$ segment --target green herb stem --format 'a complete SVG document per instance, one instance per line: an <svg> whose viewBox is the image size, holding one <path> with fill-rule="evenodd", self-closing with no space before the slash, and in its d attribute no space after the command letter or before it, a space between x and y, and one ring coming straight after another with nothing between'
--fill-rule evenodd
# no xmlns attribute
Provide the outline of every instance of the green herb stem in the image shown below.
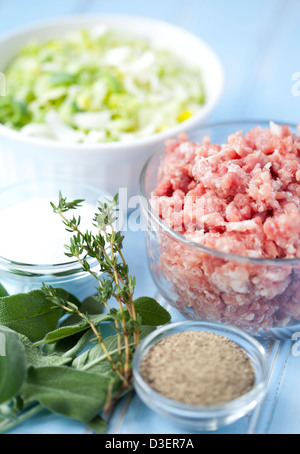
<svg viewBox="0 0 300 454"><path fill-rule="evenodd" d="M0 434L4 434L30 419L38 414L45 409L44 408L43 406L39 404L35 406L24 412L17 417L14 421L10 419L4 422L0 423Z"/></svg>

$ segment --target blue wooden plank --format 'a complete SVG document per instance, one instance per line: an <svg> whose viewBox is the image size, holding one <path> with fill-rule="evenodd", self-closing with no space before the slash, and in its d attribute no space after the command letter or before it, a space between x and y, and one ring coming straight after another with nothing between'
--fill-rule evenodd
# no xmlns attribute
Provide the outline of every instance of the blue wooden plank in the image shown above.
<svg viewBox="0 0 300 454"><path fill-rule="evenodd" d="M180 16L182 5L188 10L192 10L194 4L194 0L166 0L160 1L156 0L149 2L142 2L138 0L128 0L125 2L121 0L114 0L113 2L109 0L91 0L88 6L87 10L91 12L126 14L139 15L157 18L162 20L166 20L173 23Z"/></svg>
<svg viewBox="0 0 300 454"><path fill-rule="evenodd" d="M261 63L256 69L253 75L252 86L249 87L245 100L238 113L244 112L250 117L254 118L259 116L264 118L284 121L289 122L299 122L300 114L300 102L299 91L295 89L298 96L293 95L293 85L297 82L292 80L292 76L300 70L298 59L299 49L299 26L300 2L292 0L288 2L283 2L284 7L280 19L279 23L274 24L274 31L267 51L260 57Z"/></svg>
<svg viewBox="0 0 300 454"><path fill-rule="evenodd" d="M1 34L16 28L36 21L43 20L57 16L83 12L87 3L83 0L63 0L65 1L58 0L44 1L32 0L29 2L25 2L21 0L15 0L14 2L2 1L0 3L0 32Z"/></svg>
<svg viewBox="0 0 300 454"><path fill-rule="evenodd" d="M300 396L300 383L299 379L300 357L293 354L293 349L294 345L292 342L289 346L286 358L282 357L282 373L278 382L276 391L276 398L273 403L273 408L269 418L264 420L265 428L265 433L272 434L280 433L287 434L300 434L300 416L299 412Z"/></svg>
<svg viewBox="0 0 300 454"><path fill-rule="evenodd" d="M272 417L278 396L278 384L282 376L286 359L289 354L290 346L290 341L288 340L284 342L276 342L273 346L271 351L269 351L270 356L269 363L269 381L268 392L264 401L260 407L258 412L252 420L249 426L249 433L256 434L266 434L268 422Z"/></svg>
<svg viewBox="0 0 300 454"><path fill-rule="evenodd" d="M55 435L66 434L79 435L88 434L92 432L82 424L76 421L71 420L58 415L50 414L47 412L43 412L25 423L20 426L9 432L10 435L47 435Z"/></svg>
<svg viewBox="0 0 300 454"><path fill-rule="evenodd" d="M211 117L211 121L216 121L245 118L247 114L240 108L249 100L248 89L253 79L253 69L260 65L263 60L265 51L271 43L273 32L278 26L280 22L283 8L286 3L279 0L256 0L249 2L242 2L235 0L224 2L217 0L195 2L193 11L186 15L184 22L180 19L181 24L207 41L218 53L225 67L226 77L226 89L223 99L215 113Z"/></svg>

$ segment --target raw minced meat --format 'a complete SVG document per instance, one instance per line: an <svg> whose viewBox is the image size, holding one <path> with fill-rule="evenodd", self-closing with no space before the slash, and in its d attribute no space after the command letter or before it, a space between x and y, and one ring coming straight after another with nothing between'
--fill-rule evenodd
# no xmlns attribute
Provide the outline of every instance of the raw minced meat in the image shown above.
<svg viewBox="0 0 300 454"><path fill-rule="evenodd" d="M283 263L275 259L294 259L300 258L300 136L291 132L289 126L281 126L271 123L269 129L255 128L244 134L240 131L229 136L225 145L211 144L209 137L205 137L202 144L190 143L186 135L181 135L178 141L173 140L166 143L165 155L160 165L157 186L150 201L158 215L173 229L192 241L212 249L253 259L274 259L270 262L222 258L202 251L177 240L168 235L160 234L160 256L161 270L165 278L173 283L178 297L177 305L180 310L192 309L197 318L227 322L252 330L288 324L300 319L300 261Z"/></svg>

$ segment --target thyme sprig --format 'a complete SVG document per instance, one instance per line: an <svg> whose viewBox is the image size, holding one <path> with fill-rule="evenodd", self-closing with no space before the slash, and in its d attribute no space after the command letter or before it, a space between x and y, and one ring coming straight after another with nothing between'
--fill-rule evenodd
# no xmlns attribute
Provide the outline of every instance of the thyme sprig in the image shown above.
<svg viewBox="0 0 300 454"><path fill-rule="evenodd" d="M76 259L81 265L83 270L91 274L97 283L97 289L99 302L104 305L113 318L118 338L118 361L116 361L106 352L108 358L114 371L122 381L125 388L130 386L132 375L131 365L132 359L132 348L130 348L130 336L134 337L135 349L139 345L140 327L138 321L134 303L134 294L136 283L135 278L130 275L128 265L122 252L124 236L120 232L115 230L114 224L117 218L118 195L111 201L99 202L98 210L93 221L98 233L93 233L88 230L84 232L80 229L81 220L80 216L67 218L66 213L81 207L84 200L80 199L69 202L60 193L58 206L51 203L54 212L60 215L67 231L74 234L70 240L70 244L66 246L66 255ZM101 333L93 324L91 320L70 303L66 304L54 295L53 289L48 289L48 295L53 302L67 311L73 313L87 321L104 351L105 347ZM96 259L99 265L99 274L91 266L90 258ZM117 302L118 310L110 307L110 302L113 298ZM122 356L122 347L123 343L125 352ZM44 293L48 288L44 286Z"/></svg>

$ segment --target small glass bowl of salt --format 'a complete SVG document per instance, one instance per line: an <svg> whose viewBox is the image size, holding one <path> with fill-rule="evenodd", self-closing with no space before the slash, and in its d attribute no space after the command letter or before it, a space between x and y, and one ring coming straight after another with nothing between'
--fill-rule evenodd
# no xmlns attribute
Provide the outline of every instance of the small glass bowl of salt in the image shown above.
<svg viewBox="0 0 300 454"><path fill-rule="evenodd" d="M186 321L167 325L156 330L143 340L135 353L133 367L135 389L141 400L154 411L185 430L200 432L211 432L233 423L252 412L263 400L266 394L268 372L266 352L262 344L250 335L235 327L202 321Z"/></svg>
<svg viewBox="0 0 300 454"><path fill-rule="evenodd" d="M92 275L83 271L81 266L78 262L68 258L65 254L66 250L64 246L70 244L70 238L71 234L66 231L61 218L53 212L50 202L58 204L59 192L70 201L78 199L84 199L83 205L70 216L81 216L81 225L84 230L91 229L98 205L98 201L111 200L111 195L95 187L73 181L43 179L20 183L0 191L0 283L9 294L25 293L42 287L42 283L56 287L63 288L81 300L91 295L94 290ZM90 265L92 270L98 273L97 262L91 261Z"/></svg>

